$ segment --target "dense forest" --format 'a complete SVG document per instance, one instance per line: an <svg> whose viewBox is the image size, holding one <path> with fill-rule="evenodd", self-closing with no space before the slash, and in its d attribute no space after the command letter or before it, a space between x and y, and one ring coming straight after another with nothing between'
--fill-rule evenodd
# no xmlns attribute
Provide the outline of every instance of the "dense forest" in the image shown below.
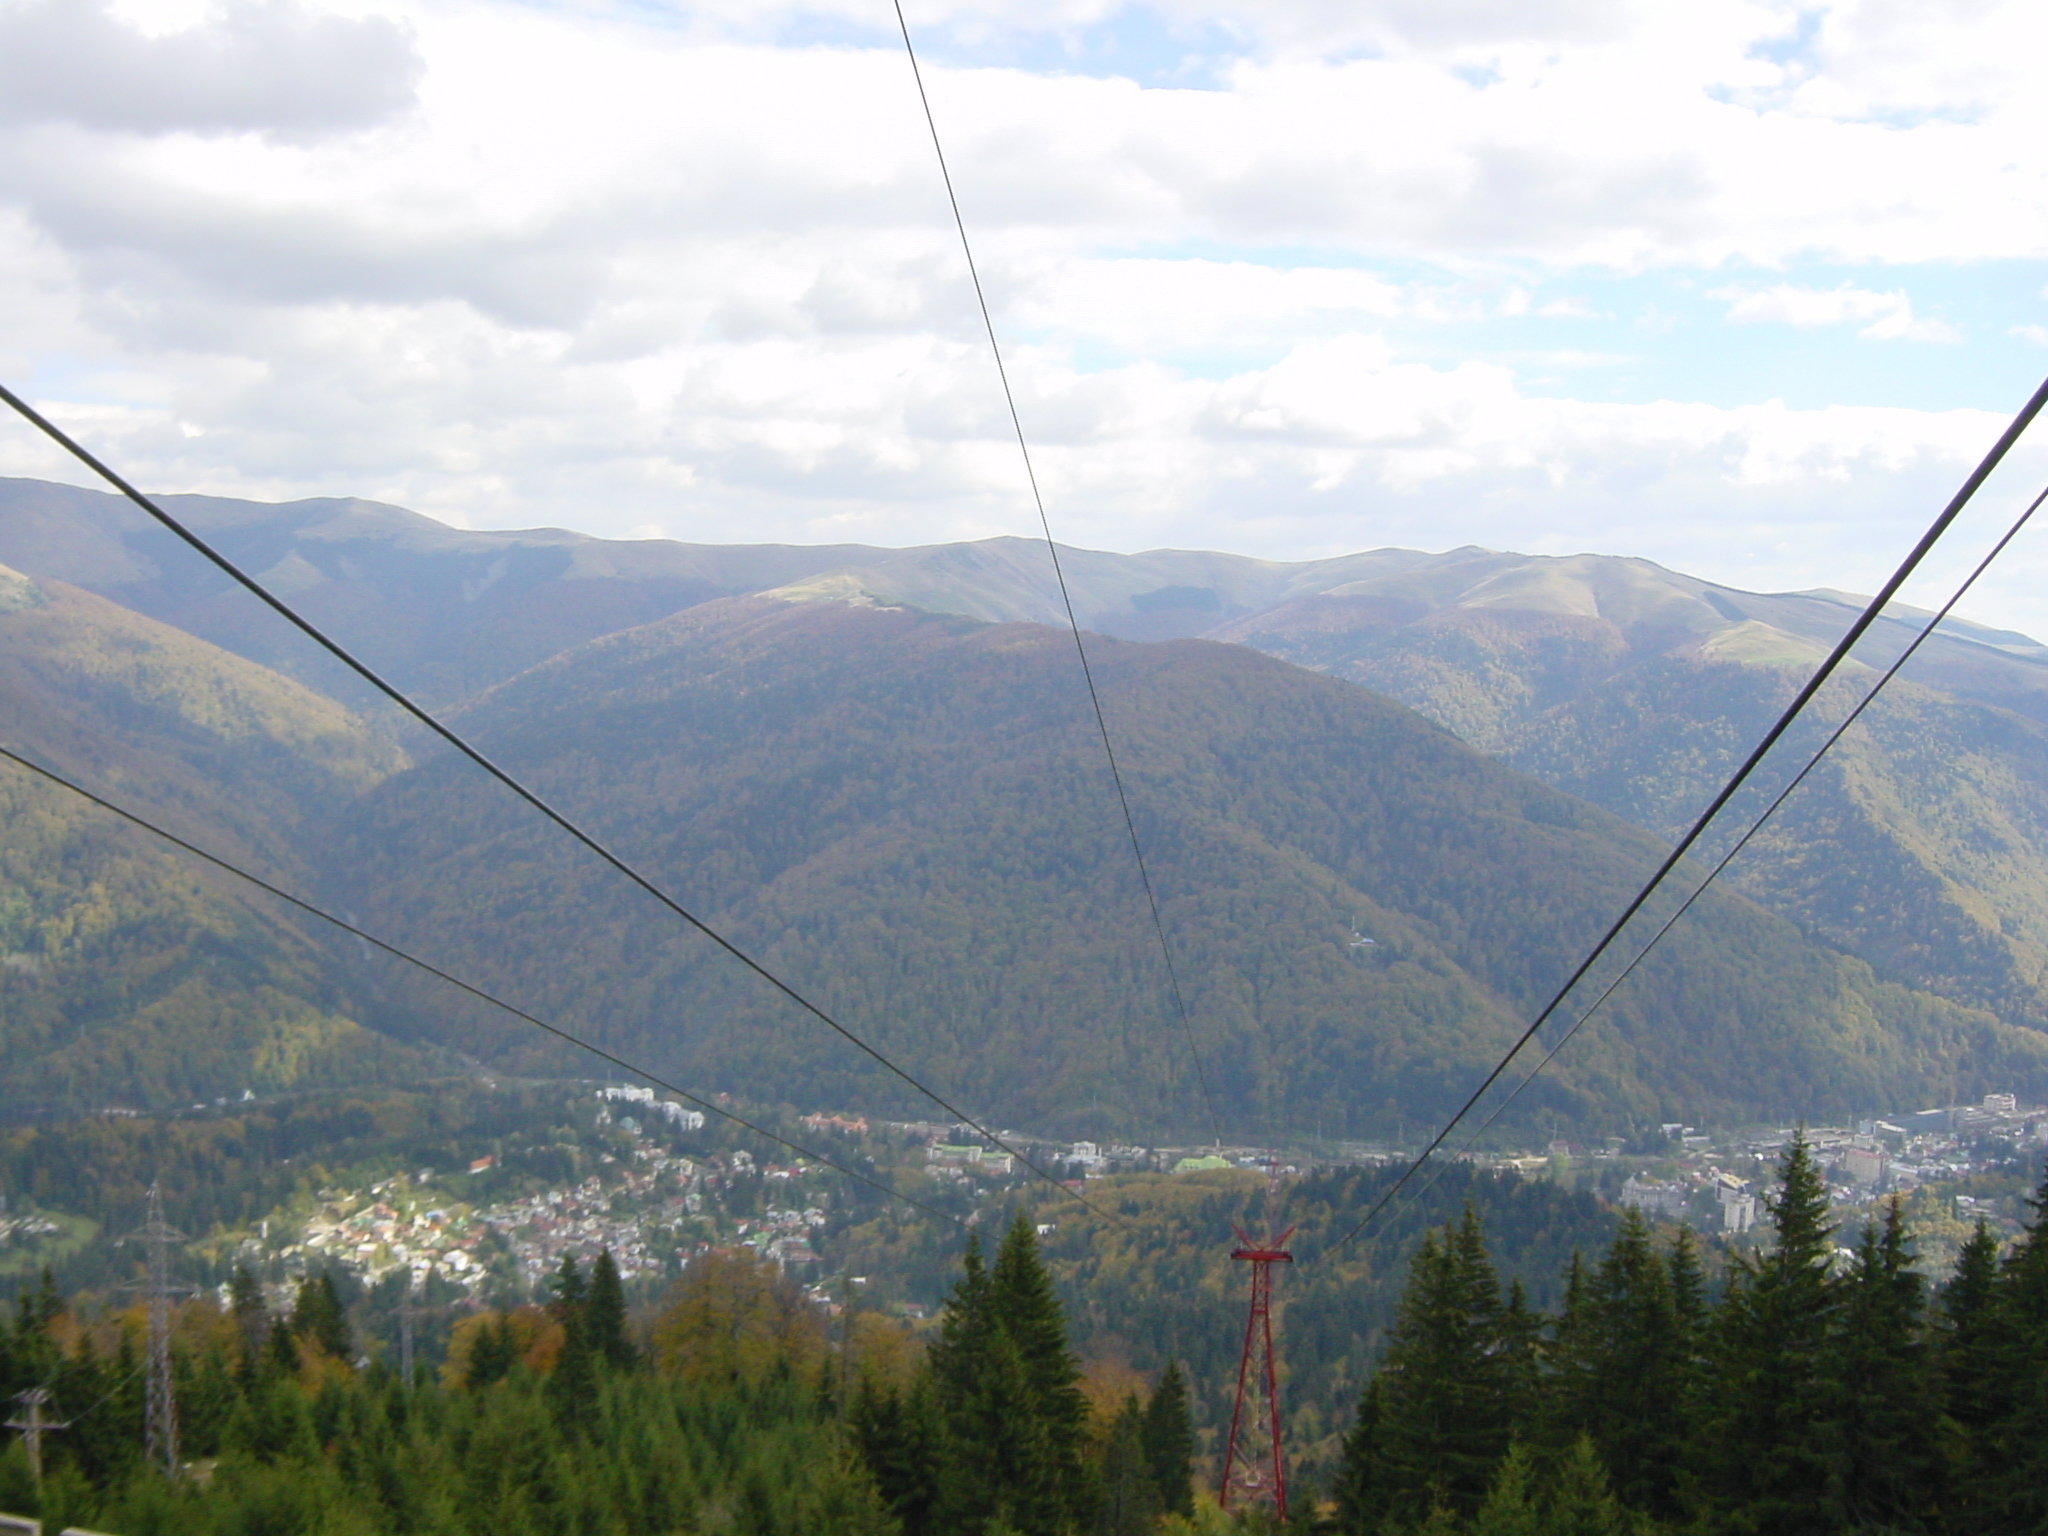
<svg viewBox="0 0 2048 1536"><path fill-rule="evenodd" d="M381 1533L871 1533L875 1536L1151 1536L1223 1529L1180 1361L1145 1376L1085 1370L1030 1218L1017 1217L990 1253L970 1242L938 1319L920 1332L873 1314L829 1316L768 1262L738 1251L705 1255L654 1307L633 1311L607 1253L587 1269L565 1259L541 1303L465 1316L438 1367L364 1358L331 1277L309 1274L276 1314L249 1273L178 1309L175 1358L183 1473L173 1480L143 1460L140 1312L70 1306L52 1285L25 1290L0 1344L0 1387L51 1392L39 1484L19 1440L0 1457L0 1505L130 1536ZM1686 1234L1664 1244L1631 1215L1602 1253L1568 1260L1552 1308L1499 1281L1477 1209L1431 1231L1417 1249L1331 1478L1301 1482L1287 1527L1346 1536L1626 1536L1913 1532L1975 1536L2040 1529L2048 1519L2048 1182L2036 1194L2033 1224L2006 1253L1981 1229L1950 1280L1930 1289L1899 1207L1855 1233L1837 1232L1817 1169L1795 1139L1771 1204L1770 1243L1710 1276ZM1267 1513L1239 1511L1237 1529L1266 1529Z"/></svg>
<svg viewBox="0 0 2048 1536"><path fill-rule="evenodd" d="M463 729L846 1022L961 1103L1050 1135L1171 1140L1207 1117L1065 641L1053 630L838 604L728 599L591 643L531 670L456 711ZM1329 1135L1386 1134L1450 1106L1657 859L1656 840L1488 759L1391 701L1233 646L1100 642L1096 659L1202 1057L1228 1131L1258 1137L1281 1116ZM13 746L675 1079L766 1100L914 1115L927 1109L864 1056L840 1046L461 766L426 753L413 764L374 720L180 631L59 583L10 577L0 617L0 684L14 712ZM573 1073L567 1051L273 905L11 765L0 771L0 812L17 833L0 859L0 1002L18 1025L0 1069L0 1110L33 1115L186 1104L319 1083L391 1082L450 1065L449 1047L508 1071ZM1620 1130L1658 1121L1868 1113L2048 1084L2044 1036L1879 976L1748 902L1710 894L1515 1110L1519 1122Z"/></svg>
<svg viewBox="0 0 2048 1536"><path fill-rule="evenodd" d="M464 730L856 1029L935 1083L1013 1124L1093 1139L1193 1132L1205 1112L1085 706L1071 686L1071 644L1049 629L832 605L730 600L589 644L507 683L456 714ZM1404 708L1236 647L1104 642L1096 658L1199 1049L1227 1133L1254 1136L1280 1120L1337 1134L1385 1133L1450 1107L1655 863L1661 846L1612 818L1496 765ZM861 1055L826 1038L716 952L662 928L644 902L449 760L425 759L354 802L339 870L345 899L379 926L673 1071L773 1100L799 1079L828 1100L910 1115L917 1100ZM1749 903L1710 893L1516 1112L1609 1124L1853 1112L2031 1082L2048 1059L2042 1036L1886 982ZM523 1049L501 1024L448 1013L442 1035L479 1054Z"/></svg>
<svg viewBox="0 0 2048 1536"><path fill-rule="evenodd" d="M1476 1214L1434 1234L1415 1253L1395 1324L1360 1402L1336 1482L1333 1528L1347 1536L1686 1531L1784 1536L1869 1532L2013 1533L2048 1528L2048 1178L2034 1197L2032 1225L2007 1254L1980 1225L1951 1279L1930 1292L1899 1204L1855 1233L1836 1230L1825 1188L1802 1140L1793 1140L1770 1209L1771 1245L1732 1264L1719 1286L1708 1284L1688 1235L1662 1250L1631 1212L1603 1256L1570 1264L1558 1310L1545 1316L1496 1278Z"/></svg>
<svg viewBox="0 0 2048 1536"><path fill-rule="evenodd" d="M273 1316L253 1275L237 1274L224 1306L209 1297L182 1305L176 1323L179 1477L145 1461L138 1312L84 1318L48 1287L25 1293L0 1350L6 1390L47 1389L47 1416L64 1426L45 1437L39 1480L19 1440L0 1459L0 1507L128 1536L399 1533L595 1536L721 1530L760 1536L892 1536L972 1529L1042 1536L1086 1530L1136 1536L1194 1508L1193 1447L1183 1376L1169 1368L1153 1391L1091 1401L1028 1224L1017 1220L988 1259L974 1245L928 1348L875 1317L839 1331L772 1263L744 1253L707 1255L636 1329L608 1253L586 1271L566 1259L544 1304L466 1318L439 1372L362 1363L335 1286L326 1274L304 1278L288 1310Z"/></svg>

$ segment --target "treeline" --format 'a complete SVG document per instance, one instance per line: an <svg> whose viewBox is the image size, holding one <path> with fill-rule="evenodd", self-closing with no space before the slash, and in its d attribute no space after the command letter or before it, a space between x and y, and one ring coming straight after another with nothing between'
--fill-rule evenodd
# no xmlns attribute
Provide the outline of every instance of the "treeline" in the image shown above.
<svg viewBox="0 0 2048 1536"><path fill-rule="evenodd" d="M1431 1235L1418 1252L1378 1369L1362 1395L1335 1489L1335 1528L1345 1536L1515 1536L1553 1531L1615 1536L1661 1531L1796 1536L1870 1532L1973 1536L2048 1530L2048 1179L2034 1200L2035 1221L2007 1255L1980 1223L1952 1280L1934 1290L1914 1267L1913 1240L1898 1203L1839 1248L1825 1186L1802 1139L1793 1140L1770 1213L1776 1241L1762 1257L1739 1257L1714 1295L1687 1234L1661 1251L1633 1212L1598 1263L1572 1262L1558 1311L1542 1316L1497 1281L1476 1216Z"/></svg>
<svg viewBox="0 0 2048 1536"><path fill-rule="evenodd" d="M48 1391L41 1478L18 1439L0 1457L0 1509L131 1536L655 1536L710 1529L765 1536L909 1536L958 1530L1024 1536L1151 1536L1170 1512L1193 1510L1192 1439L1183 1377L1170 1369L1153 1392L1091 1401L1028 1222L1018 1220L988 1263L974 1247L928 1350L904 1329L872 1314L831 1320L771 1263L741 1251L700 1257L656 1313L634 1320L608 1253L586 1270L565 1259L544 1303L465 1318L439 1371L364 1360L331 1276L304 1277L287 1309L273 1315L253 1274L236 1272L223 1305L206 1296L178 1307L173 1355L180 1438L178 1476L145 1461L143 1338L140 1310L90 1318L47 1283L19 1299L12 1327L0 1331L0 1380L7 1392Z"/></svg>

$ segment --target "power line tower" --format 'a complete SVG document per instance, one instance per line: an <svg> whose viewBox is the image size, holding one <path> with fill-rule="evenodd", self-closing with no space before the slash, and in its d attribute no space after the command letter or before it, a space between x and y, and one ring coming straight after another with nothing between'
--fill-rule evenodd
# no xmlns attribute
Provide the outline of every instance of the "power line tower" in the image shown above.
<svg viewBox="0 0 2048 1536"><path fill-rule="evenodd" d="M415 1329L418 1321L446 1313L447 1305L430 1303L424 1300L437 1271L430 1267L427 1272L425 1284L409 1279L405 1297L397 1312L400 1328L401 1376L408 1391L414 1385L415 1369Z"/></svg>
<svg viewBox="0 0 2048 1536"><path fill-rule="evenodd" d="M147 1278L139 1287L148 1299L145 1424L145 1459L161 1465L167 1476L176 1477L179 1469L177 1424L170 1341L170 1301L183 1290L170 1279L170 1248L184 1240L184 1234L169 1226L163 1218L159 1183L151 1184L148 1199L148 1217L143 1227L121 1239L122 1243L139 1243L147 1249Z"/></svg>
<svg viewBox="0 0 2048 1536"><path fill-rule="evenodd" d="M410 1391L414 1385L415 1367L414 1340L414 1323L421 1309L415 1304L413 1287L409 1282L406 1295L398 1310L401 1344L401 1381L405 1389Z"/></svg>
<svg viewBox="0 0 2048 1536"><path fill-rule="evenodd" d="M7 1421L5 1427L21 1431L33 1481L39 1488L42 1480L42 1438L47 1432L68 1427L64 1422L43 1419L43 1410L50 1400L50 1393L44 1388L36 1387L16 1395L15 1401L21 1405L21 1415Z"/></svg>
<svg viewBox="0 0 2048 1536"><path fill-rule="evenodd" d="M1277 1375L1272 1326L1273 1266L1294 1262L1286 1246L1295 1229L1277 1230L1278 1166L1269 1166L1267 1210L1269 1237L1263 1242L1253 1239L1242 1226L1232 1225L1240 1243L1230 1257L1252 1264L1251 1291L1219 1498L1222 1509L1271 1503L1276 1517L1284 1520L1287 1508Z"/></svg>

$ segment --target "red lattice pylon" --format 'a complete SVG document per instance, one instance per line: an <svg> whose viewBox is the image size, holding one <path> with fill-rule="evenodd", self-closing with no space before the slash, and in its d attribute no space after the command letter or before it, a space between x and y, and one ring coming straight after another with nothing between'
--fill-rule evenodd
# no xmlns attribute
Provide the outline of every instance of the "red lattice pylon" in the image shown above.
<svg viewBox="0 0 2048 1536"><path fill-rule="evenodd" d="M1291 1226L1260 1245L1240 1227L1233 1227L1240 1242L1231 1257L1252 1264L1252 1288L1219 1498L1222 1509L1270 1502L1279 1518L1286 1516L1285 1471L1280 1430L1279 1402L1271 1316L1274 1265L1293 1262L1285 1245L1295 1231ZM1247 1415L1248 1394L1254 1399Z"/></svg>

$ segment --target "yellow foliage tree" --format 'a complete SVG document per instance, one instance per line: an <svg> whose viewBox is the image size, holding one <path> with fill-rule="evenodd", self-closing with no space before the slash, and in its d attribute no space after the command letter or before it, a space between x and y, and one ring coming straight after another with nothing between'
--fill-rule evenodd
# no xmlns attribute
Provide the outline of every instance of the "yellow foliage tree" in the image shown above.
<svg viewBox="0 0 2048 1536"><path fill-rule="evenodd" d="M797 1375L814 1374L827 1353L826 1321L796 1283L783 1275L772 1260L743 1251L715 1251L692 1260L653 1329L656 1366L665 1375L700 1384L751 1383L765 1378L781 1364Z"/></svg>

